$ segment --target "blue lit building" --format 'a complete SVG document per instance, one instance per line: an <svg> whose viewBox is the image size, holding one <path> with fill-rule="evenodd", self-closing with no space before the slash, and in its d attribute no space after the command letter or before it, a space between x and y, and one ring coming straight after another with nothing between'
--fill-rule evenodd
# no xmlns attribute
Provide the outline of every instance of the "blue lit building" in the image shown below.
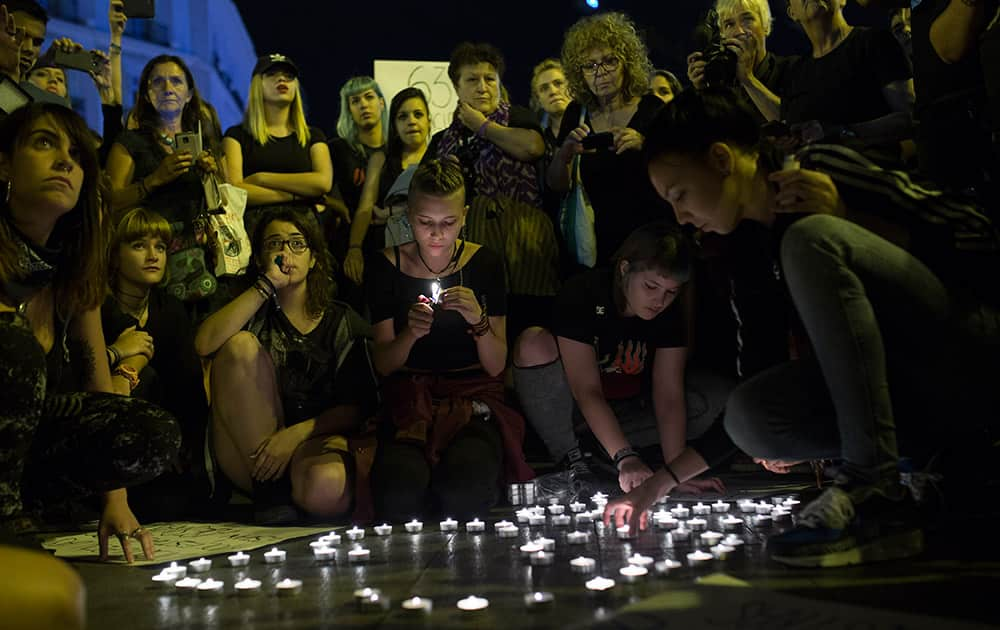
<svg viewBox="0 0 1000 630"><path fill-rule="evenodd" d="M123 99L126 112L133 106L140 73L147 61L160 54L174 54L184 59L190 67L201 95L217 109L223 130L241 120L256 52L239 12L232 0L157 0L156 17L150 20L130 19L122 42ZM109 41L108 0L42 0L50 15L44 52L55 38L68 37L82 44L85 48L107 50ZM84 117L93 129L102 129L100 100L91 79L80 72L68 71L67 76L74 109Z"/></svg>

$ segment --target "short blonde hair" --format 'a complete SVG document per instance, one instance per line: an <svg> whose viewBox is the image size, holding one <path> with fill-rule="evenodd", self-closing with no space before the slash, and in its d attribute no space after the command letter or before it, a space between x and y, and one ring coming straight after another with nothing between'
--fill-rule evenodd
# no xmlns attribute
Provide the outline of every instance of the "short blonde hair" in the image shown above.
<svg viewBox="0 0 1000 630"><path fill-rule="evenodd" d="M120 265L119 252L121 246L140 239L151 237L158 238L168 245L172 238L172 229L167 220L157 213L142 207L138 207L121 214L111 234L108 245L109 258L108 263L108 280L112 293L116 290L117 277ZM164 283L168 276L164 275Z"/></svg>
<svg viewBox="0 0 1000 630"><path fill-rule="evenodd" d="M729 15L744 11L749 11L755 14L763 25L765 35L770 36L774 20L768 0L716 0L715 9L719 16L720 28L724 15Z"/></svg>
<svg viewBox="0 0 1000 630"><path fill-rule="evenodd" d="M623 13L611 12L583 17L566 32L561 54L561 59L570 92L575 100L590 108L599 104L583 78L582 64L586 62L585 55L596 48L607 47L621 60L623 74L622 95L626 101L648 92L648 81L654 69L648 57L648 50L631 19Z"/></svg>
<svg viewBox="0 0 1000 630"><path fill-rule="evenodd" d="M565 72L559 59L553 58L547 58L535 66L532 72L532 77L530 83L530 108L537 111L541 109L541 105L538 100L536 92L537 88L536 84L539 76L543 73L552 70L558 70L565 75Z"/></svg>

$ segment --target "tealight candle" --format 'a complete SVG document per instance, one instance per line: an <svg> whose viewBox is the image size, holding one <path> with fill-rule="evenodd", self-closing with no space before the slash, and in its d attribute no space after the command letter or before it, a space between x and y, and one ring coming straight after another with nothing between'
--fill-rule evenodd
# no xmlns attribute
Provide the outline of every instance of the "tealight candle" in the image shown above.
<svg viewBox="0 0 1000 630"><path fill-rule="evenodd" d="M583 525L590 524L594 521L592 515L588 512L582 512L575 515L574 519L576 525Z"/></svg>
<svg viewBox="0 0 1000 630"><path fill-rule="evenodd" d="M687 519L690 515L690 509L689 509L679 504L670 510L670 511L673 516L678 519Z"/></svg>
<svg viewBox="0 0 1000 630"><path fill-rule="evenodd" d="M734 547L722 544L710 547L710 551L715 558L721 560L725 560L729 554L735 551Z"/></svg>
<svg viewBox="0 0 1000 630"><path fill-rule="evenodd" d="M654 517L654 523L657 528L663 530L673 530L677 528L680 522L672 517L673 516L665 512L665 517Z"/></svg>
<svg viewBox="0 0 1000 630"><path fill-rule="evenodd" d="M789 498L782 502L782 506L789 509L793 509L800 504L799 500L793 498Z"/></svg>
<svg viewBox="0 0 1000 630"><path fill-rule="evenodd" d="M566 527L570 525L571 521L571 516L564 514L552 516L552 525L556 527Z"/></svg>
<svg viewBox="0 0 1000 630"><path fill-rule="evenodd" d="M328 548L330 545L321 539L319 540L313 541L309 543L310 546L313 550L321 548Z"/></svg>
<svg viewBox="0 0 1000 630"><path fill-rule="evenodd" d="M163 570L159 573L152 576L152 582L157 585L165 587L173 587L176 581L180 579L176 573Z"/></svg>
<svg viewBox="0 0 1000 630"><path fill-rule="evenodd" d="M627 559L628 564L643 567L648 567L654 563L654 558L636 553Z"/></svg>
<svg viewBox="0 0 1000 630"><path fill-rule="evenodd" d="M778 507L782 506L783 503L785 499L785 497L779 496L774 496L771 500L774 506Z"/></svg>
<svg viewBox="0 0 1000 630"><path fill-rule="evenodd" d="M667 558L662 561L654 563L654 570L660 575L667 575L671 571L681 567L682 564L672 559Z"/></svg>
<svg viewBox="0 0 1000 630"><path fill-rule="evenodd" d="M583 512L586 508L586 504L579 502L573 501L569 506L570 512L575 514Z"/></svg>
<svg viewBox="0 0 1000 630"><path fill-rule="evenodd" d="M596 559L580 556L570 560L571 570L575 573L587 574L593 572L596 567Z"/></svg>
<svg viewBox="0 0 1000 630"><path fill-rule="evenodd" d="M591 501L595 503L602 501L606 502L608 497L606 493L598 492L591 496Z"/></svg>
<svg viewBox="0 0 1000 630"><path fill-rule="evenodd" d="M628 565L620 569L619 573L623 580L630 583L633 583L648 575L648 569L642 566Z"/></svg>
<svg viewBox="0 0 1000 630"><path fill-rule="evenodd" d="M700 502L690 508L693 514L699 516L703 516L707 515L711 513L711 507Z"/></svg>
<svg viewBox="0 0 1000 630"><path fill-rule="evenodd" d="M444 520L439 522L439 528L441 532L453 532L457 530L458 526L458 522L451 518L447 518Z"/></svg>
<svg viewBox="0 0 1000 630"><path fill-rule="evenodd" d="M364 600L368 600L374 595L382 593L377 589L366 587L356 589L353 593L353 597L356 603L360 605Z"/></svg>
<svg viewBox="0 0 1000 630"><path fill-rule="evenodd" d="M205 580L200 584L196 588L199 595L218 595L223 592L224 582L210 578Z"/></svg>
<svg viewBox="0 0 1000 630"><path fill-rule="evenodd" d="M752 522L754 526L761 527L766 527L772 525L772 517L768 514L759 514L752 517Z"/></svg>
<svg viewBox="0 0 1000 630"><path fill-rule="evenodd" d="M716 513L728 513L731 507L730 503L719 500L711 505L712 511Z"/></svg>
<svg viewBox="0 0 1000 630"><path fill-rule="evenodd" d="M325 546L313 548L314 557L316 561L325 562L333 560L336 556L336 549Z"/></svg>
<svg viewBox="0 0 1000 630"><path fill-rule="evenodd" d="M544 551L537 551L539 552L533 553L529 556L530 564L533 566L551 566L554 560L554 554Z"/></svg>
<svg viewBox="0 0 1000 630"><path fill-rule="evenodd" d="M615 586L615 581L610 579L599 576L587 581L585 585L588 590L595 593L600 593L605 592L611 589Z"/></svg>
<svg viewBox="0 0 1000 630"><path fill-rule="evenodd" d="M589 533L580 531L568 532L566 538L568 544L586 544L589 540Z"/></svg>
<svg viewBox="0 0 1000 630"><path fill-rule="evenodd" d="M378 525L373 528L377 536L383 537L391 535L392 531L392 526L388 524L382 523L384 524Z"/></svg>
<svg viewBox="0 0 1000 630"><path fill-rule="evenodd" d="M554 595L549 592L533 592L525 595L524 598L525 605L530 609L536 609L540 607L546 607L554 602Z"/></svg>
<svg viewBox="0 0 1000 630"><path fill-rule="evenodd" d="M688 519L687 524L691 531L698 532L707 530L707 520L700 518L693 518L689 520Z"/></svg>
<svg viewBox="0 0 1000 630"><path fill-rule="evenodd" d="M259 593L262 585L261 581L249 578L245 578L245 579L238 581L234 584L234 588L237 594L242 596L253 595Z"/></svg>
<svg viewBox="0 0 1000 630"><path fill-rule="evenodd" d="M341 544L342 537L336 533L332 532L326 535L319 538L318 541L324 543L328 546L335 546Z"/></svg>
<svg viewBox="0 0 1000 630"><path fill-rule="evenodd" d="M287 556L286 552L275 547L269 551L264 553L265 563L272 564L285 562Z"/></svg>
<svg viewBox="0 0 1000 630"><path fill-rule="evenodd" d="M550 514L554 516L557 515L562 515L565 511L565 506L558 504L553 504L547 507Z"/></svg>
<svg viewBox="0 0 1000 630"><path fill-rule="evenodd" d="M519 524L529 524L529 519L533 512L525 509L521 509L516 512L516 519Z"/></svg>
<svg viewBox="0 0 1000 630"><path fill-rule="evenodd" d="M201 573L209 571L212 565L212 561L203 557L189 562L189 570L193 573Z"/></svg>
<svg viewBox="0 0 1000 630"><path fill-rule="evenodd" d="M773 509L774 505L762 501L755 506L755 510L757 514L762 515L769 515Z"/></svg>
<svg viewBox="0 0 1000 630"><path fill-rule="evenodd" d="M738 506L741 512L746 513L754 513L756 510L756 503L751 500L742 500L738 502Z"/></svg>
<svg viewBox="0 0 1000 630"><path fill-rule="evenodd" d="M556 542L554 539L543 537L539 537L533 541L537 544L541 545L544 551L549 552L554 551Z"/></svg>
<svg viewBox="0 0 1000 630"><path fill-rule="evenodd" d="M345 532L349 541L357 541L363 539L365 535L365 529L355 526Z"/></svg>
<svg viewBox="0 0 1000 630"><path fill-rule="evenodd" d="M302 589L303 581L289 578L285 578L275 584L276 589L279 596L287 596L296 595L300 593Z"/></svg>
<svg viewBox="0 0 1000 630"><path fill-rule="evenodd" d="M700 565L712 560L714 558L712 554L699 550L697 550L687 554L689 565L694 566Z"/></svg>
<svg viewBox="0 0 1000 630"><path fill-rule="evenodd" d="M700 534L700 538L702 542L710 546L718 544L722 538L724 534L718 532L712 531L705 531Z"/></svg>
<svg viewBox="0 0 1000 630"><path fill-rule="evenodd" d="M198 578L186 577L176 581L174 585L177 591L183 593L191 593L195 591L202 580Z"/></svg>
<svg viewBox="0 0 1000 630"><path fill-rule="evenodd" d="M348 553L349 562L354 563L364 563L369 561L370 557L370 550L365 548L360 547L350 550Z"/></svg>
<svg viewBox="0 0 1000 630"><path fill-rule="evenodd" d="M471 595L458 601L456 605L461 611L471 612L480 611L489 607L489 600Z"/></svg>
<svg viewBox="0 0 1000 630"><path fill-rule="evenodd" d="M514 523L506 520L502 520L495 523L494 526L495 531L498 532L502 529L514 526Z"/></svg>
<svg viewBox="0 0 1000 630"><path fill-rule="evenodd" d="M433 608L433 601L428 598L424 598L417 596L416 596L403 600L401 605L403 609L412 613L430 613Z"/></svg>
<svg viewBox="0 0 1000 630"><path fill-rule="evenodd" d="M423 527L423 523L413 518L412 520L404 524L404 527L407 532L413 534L422 532Z"/></svg>
<svg viewBox="0 0 1000 630"><path fill-rule="evenodd" d="M791 516L791 512L784 508L777 508L772 511L771 516L773 521L778 522L784 522L790 520Z"/></svg>
<svg viewBox="0 0 1000 630"><path fill-rule="evenodd" d="M511 525L497 530L496 533L499 538L516 538L519 534L519 529L515 526Z"/></svg>
<svg viewBox="0 0 1000 630"><path fill-rule="evenodd" d="M626 524L620 527L616 528L617 537L623 540L628 539L632 537L631 530L630 526Z"/></svg>
<svg viewBox="0 0 1000 630"><path fill-rule="evenodd" d="M678 528L672 531L669 535L672 541L685 541L690 539L691 535L691 530L682 527L678 527Z"/></svg>
<svg viewBox="0 0 1000 630"><path fill-rule="evenodd" d="M723 539L721 544L731 547L738 547L743 545L744 543L743 539L733 534L729 534Z"/></svg>
<svg viewBox="0 0 1000 630"><path fill-rule="evenodd" d="M733 516L727 516L720 521L723 526L724 530L729 531L736 530L742 527L744 523L743 519Z"/></svg>
<svg viewBox="0 0 1000 630"><path fill-rule="evenodd" d="M544 526L546 522L546 518L545 515L541 515L534 513L529 516L528 520L529 526Z"/></svg>
<svg viewBox="0 0 1000 630"><path fill-rule="evenodd" d="M176 562L171 562L170 566L162 568L162 572L175 574L178 579L186 577L187 573L187 567L180 565Z"/></svg>
<svg viewBox="0 0 1000 630"><path fill-rule="evenodd" d="M544 550L543 546L535 542L530 542L525 544L521 545L519 549L523 557L528 558L533 554Z"/></svg>
<svg viewBox="0 0 1000 630"><path fill-rule="evenodd" d="M357 602L362 612L374 612L387 610L390 604L389 599L383 596L382 592L377 589L371 589L371 593L368 597L358 599Z"/></svg>
<svg viewBox="0 0 1000 630"><path fill-rule="evenodd" d="M480 533L484 531L485 527L485 523L477 518L474 518L474 520L467 522L465 526L467 532L472 533Z"/></svg>

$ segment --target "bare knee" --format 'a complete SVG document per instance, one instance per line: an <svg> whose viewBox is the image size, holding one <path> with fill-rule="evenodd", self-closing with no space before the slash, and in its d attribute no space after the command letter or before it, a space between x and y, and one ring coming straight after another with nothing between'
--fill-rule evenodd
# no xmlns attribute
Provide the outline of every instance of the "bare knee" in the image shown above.
<svg viewBox="0 0 1000 630"><path fill-rule="evenodd" d="M547 329L540 327L529 327L520 334L515 343L513 360L516 367L531 367L549 364L555 361L559 358L558 346L554 337Z"/></svg>
<svg viewBox="0 0 1000 630"><path fill-rule="evenodd" d="M256 336L248 331L240 331L223 344L213 359L213 368L224 368L231 369L237 366L250 366L256 364L264 352L263 348Z"/></svg>
<svg viewBox="0 0 1000 630"><path fill-rule="evenodd" d="M345 465L342 459L338 458L336 460L313 464L306 466L297 479L293 477L293 499L300 508L311 514L322 517L332 517L345 513L350 505L350 493L347 486L347 477Z"/></svg>
<svg viewBox="0 0 1000 630"><path fill-rule="evenodd" d="M0 549L0 553L8 578L0 577L0 585L7 597L0 597L0 612L0 618L13 627L41 630L83 628L85 624L85 591L79 576L69 565L46 554L5 547Z"/></svg>

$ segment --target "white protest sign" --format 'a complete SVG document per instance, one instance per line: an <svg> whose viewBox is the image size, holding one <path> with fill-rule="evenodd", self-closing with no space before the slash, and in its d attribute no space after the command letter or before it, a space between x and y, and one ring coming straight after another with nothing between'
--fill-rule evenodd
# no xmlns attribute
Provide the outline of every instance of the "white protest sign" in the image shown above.
<svg viewBox="0 0 1000 630"><path fill-rule="evenodd" d="M452 83L447 72L448 62L437 61L374 60L374 77L382 91L388 107L396 93L408 87L415 87L423 91L428 101L432 134L446 127L451 123L458 100Z"/></svg>

